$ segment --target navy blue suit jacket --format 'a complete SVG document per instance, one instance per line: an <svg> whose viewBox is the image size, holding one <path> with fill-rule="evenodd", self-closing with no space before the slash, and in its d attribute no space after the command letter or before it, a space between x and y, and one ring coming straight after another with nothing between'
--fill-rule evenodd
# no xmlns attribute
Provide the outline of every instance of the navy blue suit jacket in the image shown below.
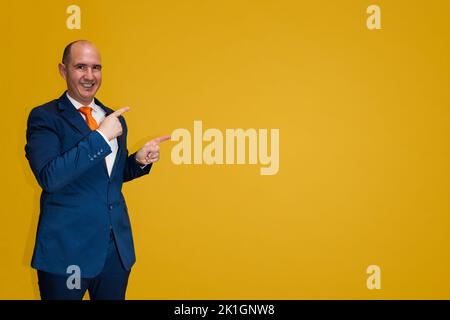
<svg viewBox="0 0 450 320"><path fill-rule="evenodd" d="M40 214L32 263L32 267L47 272L66 275L68 266L75 265L80 267L82 277L90 278L100 273L106 258L111 227L114 233L119 253L125 267L128 271L135 262L135 255L131 227L125 200L121 191L123 183L149 173L151 165L141 168L134 158L135 154L129 156L126 143L127 129L124 118L119 116L123 129L123 134L117 138L119 147L111 175L108 175L105 158L111 151L110 146L97 131L91 131L82 117L64 93L60 98L33 109L30 113L27 127L25 152L32 170L42 190L40 202ZM107 115L114 112L95 99L95 103L104 109Z"/></svg>

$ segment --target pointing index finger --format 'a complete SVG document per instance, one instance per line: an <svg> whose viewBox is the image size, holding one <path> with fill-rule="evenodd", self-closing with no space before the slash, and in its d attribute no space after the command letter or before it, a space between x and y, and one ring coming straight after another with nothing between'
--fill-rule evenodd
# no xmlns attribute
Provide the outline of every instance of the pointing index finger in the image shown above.
<svg viewBox="0 0 450 320"><path fill-rule="evenodd" d="M164 135L166 136L158 137L152 140L154 143L158 144L165 141L170 139L172 137L169 135Z"/></svg>
<svg viewBox="0 0 450 320"><path fill-rule="evenodd" d="M124 107L118 110L111 114L113 115L117 117L118 117L124 113L130 110L130 108L128 107Z"/></svg>

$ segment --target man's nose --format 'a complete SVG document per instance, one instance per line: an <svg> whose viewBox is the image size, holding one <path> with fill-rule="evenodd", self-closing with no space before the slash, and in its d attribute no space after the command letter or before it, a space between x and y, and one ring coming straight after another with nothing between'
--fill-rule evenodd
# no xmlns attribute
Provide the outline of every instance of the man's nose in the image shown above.
<svg viewBox="0 0 450 320"><path fill-rule="evenodd" d="M85 74L84 73L84 78L88 80L93 80L94 78L94 77L93 73L92 68L87 68Z"/></svg>

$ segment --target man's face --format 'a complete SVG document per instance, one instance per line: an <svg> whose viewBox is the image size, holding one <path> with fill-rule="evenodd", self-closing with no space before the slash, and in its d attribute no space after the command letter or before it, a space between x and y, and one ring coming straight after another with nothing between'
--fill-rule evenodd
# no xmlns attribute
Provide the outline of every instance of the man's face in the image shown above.
<svg viewBox="0 0 450 320"><path fill-rule="evenodd" d="M70 55L69 61L64 64L59 64L59 70L64 79L66 80L68 92L71 97L83 104L89 104L93 99L101 84L102 77L101 72L101 60L97 49L92 44L84 42L79 42L72 45Z"/></svg>

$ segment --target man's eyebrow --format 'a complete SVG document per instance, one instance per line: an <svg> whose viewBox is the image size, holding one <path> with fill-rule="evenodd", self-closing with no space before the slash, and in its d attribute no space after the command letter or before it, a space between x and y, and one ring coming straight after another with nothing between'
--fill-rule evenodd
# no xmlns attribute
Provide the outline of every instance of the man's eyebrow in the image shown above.
<svg viewBox="0 0 450 320"><path fill-rule="evenodd" d="M74 66L87 66L90 64L82 63L75 63ZM102 65L100 64L93 64L90 66L95 67L102 67Z"/></svg>

